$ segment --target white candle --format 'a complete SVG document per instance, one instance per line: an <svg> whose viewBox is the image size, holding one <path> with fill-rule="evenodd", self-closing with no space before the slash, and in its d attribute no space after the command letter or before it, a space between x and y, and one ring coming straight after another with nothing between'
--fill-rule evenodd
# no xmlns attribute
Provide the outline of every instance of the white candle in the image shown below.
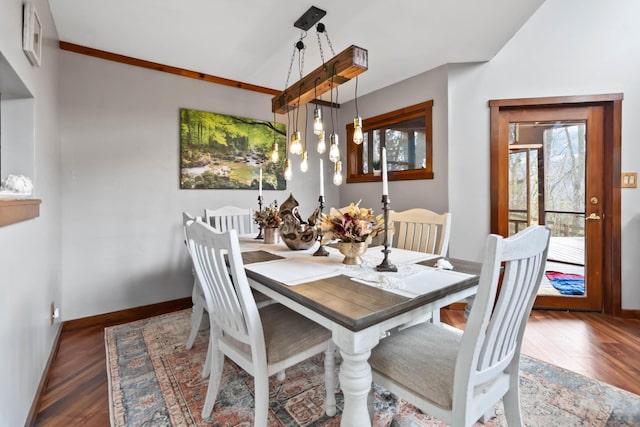
<svg viewBox="0 0 640 427"><path fill-rule="evenodd" d="M382 194L384 195L388 195L388 185L387 168L387 164L386 149L384 146L382 149L382 159L381 163L382 175L383 190Z"/></svg>
<svg viewBox="0 0 640 427"><path fill-rule="evenodd" d="M323 197L324 195L324 183L323 164L323 159L320 159L320 196Z"/></svg>
<svg viewBox="0 0 640 427"><path fill-rule="evenodd" d="M259 196L262 196L262 189L263 173L262 168L260 168L259 173Z"/></svg>

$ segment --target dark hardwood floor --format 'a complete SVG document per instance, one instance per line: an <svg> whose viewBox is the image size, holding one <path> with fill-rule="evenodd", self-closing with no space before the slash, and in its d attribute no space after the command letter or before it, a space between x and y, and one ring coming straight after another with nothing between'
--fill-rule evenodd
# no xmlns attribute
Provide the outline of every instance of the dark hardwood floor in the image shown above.
<svg viewBox="0 0 640 427"><path fill-rule="evenodd" d="M593 313L574 313L558 311L534 311L528 323L523 346L523 353L548 362L636 393L640 395L640 367L637 362L640 358L640 319L620 319ZM61 334L59 351L51 366L49 382L45 387L32 426L66 426L100 427L109 426L109 405L103 329L105 325L120 323L134 319L106 317L100 325L82 325L64 329ZM458 327L464 327L463 311L444 309L441 316L442 321ZM146 313L150 316L173 310L180 307L167 307Z"/></svg>

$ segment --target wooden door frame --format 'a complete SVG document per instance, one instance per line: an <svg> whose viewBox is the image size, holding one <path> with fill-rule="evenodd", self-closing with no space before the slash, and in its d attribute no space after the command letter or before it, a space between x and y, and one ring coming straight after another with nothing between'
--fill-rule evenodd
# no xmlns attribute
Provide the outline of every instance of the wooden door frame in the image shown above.
<svg viewBox="0 0 640 427"><path fill-rule="evenodd" d="M491 164L490 185L490 209L491 213L490 228L492 233L498 233L500 223L508 219L504 217L508 212L508 156L500 155L508 152L507 141L500 142L499 133L499 117L501 111L524 109L602 106L604 110L603 137L603 147L605 154L603 159L604 191L604 198L602 205L604 215L603 234L603 241L607 242L603 250L602 292L603 298L603 313L615 316L622 316L621 299L621 179L621 110L623 97L622 93L612 94L577 96L490 100L490 160Z"/></svg>

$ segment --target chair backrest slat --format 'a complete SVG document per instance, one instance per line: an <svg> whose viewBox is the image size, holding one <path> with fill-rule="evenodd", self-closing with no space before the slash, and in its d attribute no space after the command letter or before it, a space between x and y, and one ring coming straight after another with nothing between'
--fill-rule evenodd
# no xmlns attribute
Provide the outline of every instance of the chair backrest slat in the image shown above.
<svg viewBox="0 0 640 427"><path fill-rule="evenodd" d="M235 230L240 234L244 234L253 233L255 230L254 226L253 209L249 208L243 208L232 206L226 206L216 209L205 209L205 222L214 228L223 232L231 229Z"/></svg>
<svg viewBox="0 0 640 427"><path fill-rule="evenodd" d="M519 355L525 327L543 275L550 234L550 230L543 226L533 226L507 239L493 234L487 240L486 256L483 264L478 291L463 336L457 362L456 371L460 368L469 378L471 384L480 384L495 378L512 362L514 356ZM501 267L503 272L499 292L498 290Z"/></svg>
<svg viewBox="0 0 640 427"><path fill-rule="evenodd" d="M187 226L187 236L197 276L203 285L208 310L224 333L239 341L252 345L258 339L262 339L262 329L257 307L247 280L240 253L237 230L232 229L222 233L202 222L194 222Z"/></svg>
<svg viewBox="0 0 640 427"><path fill-rule="evenodd" d="M392 240L392 246L400 248L422 252L433 253L438 255L445 256L447 252L451 222L451 213L438 214L429 210L420 208L415 208L400 212L391 211L390 220L394 230L394 234Z"/></svg>

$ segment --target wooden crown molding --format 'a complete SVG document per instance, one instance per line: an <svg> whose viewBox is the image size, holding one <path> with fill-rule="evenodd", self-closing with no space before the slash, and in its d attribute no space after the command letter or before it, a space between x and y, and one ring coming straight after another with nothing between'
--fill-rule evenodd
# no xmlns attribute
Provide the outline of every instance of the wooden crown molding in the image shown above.
<svg viewBox="0 0 640 427"><path fill-rule="evenodd" d="M281 91L225 78L194 71L152 62L109 52L91 48L67 42L59 41L59 49L107 60L140 67L181 76L246 90L272 95L279 95Z"/></svg>

